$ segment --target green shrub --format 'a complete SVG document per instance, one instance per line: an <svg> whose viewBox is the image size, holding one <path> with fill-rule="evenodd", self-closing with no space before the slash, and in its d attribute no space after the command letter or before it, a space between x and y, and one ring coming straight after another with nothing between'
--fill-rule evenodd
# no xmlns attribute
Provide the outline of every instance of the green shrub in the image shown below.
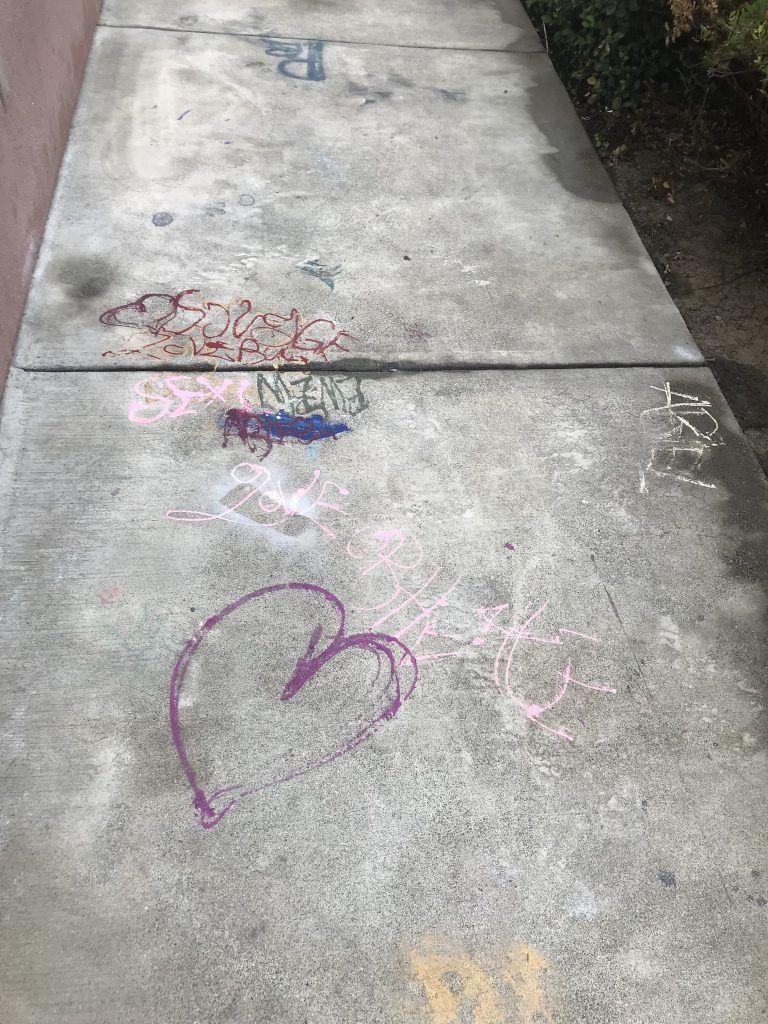
<svg viewBox="0 0 768 1024"><path fill-rule="evenodd" d="M649 105L669 85L668 98L703 104L714 78L724 80L747 105L760 128L768 131L768 0L524 0L561 77L573 97L606 110L630 110Z"/></svg>
<svg viewBox="0 0 768 1024"><path fill-rule="evenodd" d="M768 0L753 0L753 2L738 4L729 12L722 13L711 26L704 27L702 37L711 44L708 61L711 68L722 73L750 67L756 71L763 85L768 85Z"/></svg>
<svg viewBox="0 0 768 1024"><path fill-rule="evenodd" d="M768 86L768 0L752 0L751 2L725 5L711 25L705 26L702 31L702 37L709 45L707 62L714 73L723 75L753 71L763 88Z"/></svg>
<svg viewBox="0 0 768 1024"><path fill-rule="evenodd" d="M666 0L526 0L529 12L546 43L553 61L568 88L587 102L614 109L634 107L641 104L655 84L671 80L681 63L681 56L689 41L687 37L679 41L671 39L671 13Z"/></svg>

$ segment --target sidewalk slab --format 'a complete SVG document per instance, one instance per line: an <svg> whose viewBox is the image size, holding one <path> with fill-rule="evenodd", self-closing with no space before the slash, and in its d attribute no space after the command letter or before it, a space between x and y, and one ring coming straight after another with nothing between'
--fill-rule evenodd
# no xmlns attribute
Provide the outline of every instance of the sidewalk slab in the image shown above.
<svg viewBox="0 0 768 1024"><path fill-rule="evenodd" d="M708 370L623 369L407 374L12 374L2 430L3 641L0 793L4 818L0 927L5 954L0 1019L18 1024L137 1024L267 1020L290 1024L454 1022L756 1023L766 1011L768 927L765 685L768 488Z"/></svg>
<svg viewBox="0 0 768 1024"><path fill-rule="evenodd" d="M245 366L338 365L350 368L695 363L703 361L583 131L546 55L294 43L212 35L103 28L99 31L19 339L16 361L23 368L81 368L239 364Z"/></svg>
<svg viewBox="0 0 768 1024"><path fill-rule="evenodd" d="M447 0L398 0L384 6L361 3L324 2L318 5L271 0L255 5L252 0L218 0L214 6L207 0L186 0L182 8L173 11L164 0L106 0L102 12L102 22L107 25L141 26L204 32L216 32L382 44L477 49L540 50L541 44L521 4L515 0L474 0L469 4Z"/></svg>

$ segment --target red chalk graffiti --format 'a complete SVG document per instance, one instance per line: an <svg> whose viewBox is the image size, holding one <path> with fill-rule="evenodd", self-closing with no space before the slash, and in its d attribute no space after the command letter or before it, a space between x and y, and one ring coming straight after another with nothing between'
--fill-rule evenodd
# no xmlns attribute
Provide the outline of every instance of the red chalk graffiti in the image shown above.
<svg viewBox="0 0 768 1024"><path fill-rule="evenodd" d="M125 348L104 350L103 357L131 355L164 361L168 359L204 359L249 365L307 364L313 361L328 361L328 352L334 348L346 353L342 340L354 338L349 332L340 329L329 319L317 318L304 322L295 308L286 315L272 312L255 312L251 300L239 298L223 303L206 300L197 289L186 289L174 295L165 293L146 293L134 301L106 310L99 319L104 326L129 328L133 330Z"/></svg>

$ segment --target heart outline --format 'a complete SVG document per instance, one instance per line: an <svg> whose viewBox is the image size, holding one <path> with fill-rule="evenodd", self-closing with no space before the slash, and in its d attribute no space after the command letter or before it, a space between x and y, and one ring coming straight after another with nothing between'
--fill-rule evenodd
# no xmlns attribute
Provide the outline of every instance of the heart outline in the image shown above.
<svg viewBox="0 0 768 1024"><path fill-rule="evenodd" d="M345 635L346 610L342 602L327 589L315 584L292 582L262 587L235 600L207 620L185 645L173 668L170 686L170 722L172 739L186 779L194 793L193 806L198 813L200 826L206 830L216 827L238 800L294 780L324 766L353 751L387 722L395 717L404 703L414 692L418 678L418 666L412 651L397 638L386 634L373 632ZM179 716L179 704L185 678L197 650L202 642L223 620L246 604L267 595L285 591L302 591L318 594L336 610L340 624L331 640L319 653L315 652L322 633L322 625L312 632L306 651L297 659L293 674L283 688L280 699L286 701L296 696L324 665L341 652L356 648L377 655L377 670L374 682L380 677L382 656L389 662L390 683L394 681L396 689L394 698L377 717L367 723L352 737L335 750L301 767L256 786L246 786L240 783L223 787L208 796L198 782L184 743ZM414 677L403 695L397 668L406 660L410 662ZM220 811L215 808L214 800L232 794L231 798ZM392 647L399 648L401 654L396 663Z"/></svg>

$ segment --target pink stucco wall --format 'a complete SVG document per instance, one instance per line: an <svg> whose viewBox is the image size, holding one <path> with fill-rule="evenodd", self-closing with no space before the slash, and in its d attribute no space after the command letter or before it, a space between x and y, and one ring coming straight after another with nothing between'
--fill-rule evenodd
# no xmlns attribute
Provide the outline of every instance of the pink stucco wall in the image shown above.
<svg viewBox="0 0 768 1024"><path fill-rule="evenodd" d="M4 105L0 102L0 391L5 380L20 319L82 79L84 69L100 7L100 0L0 0L0 68L8 90Z"/></svg>

